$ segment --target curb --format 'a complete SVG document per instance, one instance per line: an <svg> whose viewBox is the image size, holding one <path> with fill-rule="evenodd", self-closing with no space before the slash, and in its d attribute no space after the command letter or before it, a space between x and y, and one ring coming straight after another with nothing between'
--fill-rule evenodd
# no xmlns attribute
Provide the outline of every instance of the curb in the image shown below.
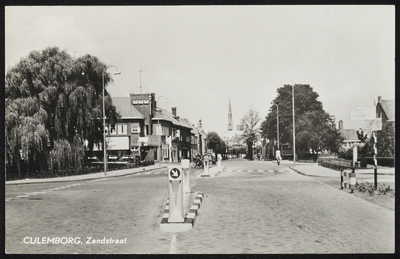
<svg viewBox="0 0 400 259"><path fill-rule="evenodd" d="M337 176L328 176L312 175L303 173L298 170L293 168L294 167L288 167L299 174L306 176L314 177L329 178L340 178L340 175L336 177Z"/></svg>
<svg viewBox="0 0 400 259"><path fill-rule="evenodd" d="M339 177L340 178L340 174L338 173L339 175L337 176L326 176L316 175L306 174L299 171L299 170L292 167L289 167L289 168L298 173L305 176L315 177L328 178L335 178ZM356 172L357 174L366 175L374 175L374 173L368 173ZM377 175L385 175L394 176L394 174L388 173L377 173ZM339 172L341 171L336 171Z"/></svg>
<svg viewBox="0 0 400 259"><path fill-rule="evenodd" d="M206 174L203 173L196 176L197 177L213 177L218 176L221 172L225 170L226 167L224 166L222 167L217 170L216 169L216 173L212 173Z"/></svg>
<svg viewBox="0 0 400 259"><path fill-rule="evenodd" d="M4 183L7 185L18 185L27 184L56 183L68 182L77 181L83 181L99 179L110 178L116 177L120 177L128 175L140 173L144 171L150 171L157 170L163 168L167 168L167 166L163 166L161 167L149 169L146 170L144 167L142 171L132 172L130 172L118 175L111 175L95 177L88 178L82 179L76 179L56 180L49 180L45 181L45 179L53 179L51 178L34 179L29 179L31 180L40 180L38 181L18 182L19 183L7 182ZM87 174L85 175L89 175L91 174Z"/></svg>
<svg viewBox="0 0 400 259"><path fill-rule="evenodd" d="M196 196L191 207L190 208L188 213L186 213L185 218L183 223L170 223L168 222L169 214L169 199L167 200L167 204L164 211L162 219L160 225L160 231L165 232L182 232L187 231L192 229L195 219L198 214L198 211L204 198L204 194L200 192L196 194Z"/></svg>

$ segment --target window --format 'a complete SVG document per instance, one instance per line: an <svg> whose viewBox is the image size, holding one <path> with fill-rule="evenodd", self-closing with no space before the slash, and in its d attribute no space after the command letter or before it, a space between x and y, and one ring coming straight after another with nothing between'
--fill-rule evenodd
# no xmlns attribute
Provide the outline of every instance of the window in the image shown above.
<svg viewBox="0 0 400 259"><path fill-rule="evenodd" d="M127 134L127 125L125 124L121 124L117 125L117 134Z"/></svg>
<svg viewBox="0 0 400 259"><path fill-rule="evenodd" d="M140 133L140 127L139 123L132 123L131 126L131 133Z"/></svg>
<svg viewBox="0 0 400 259"><path fill-rule="evenodd" d="M163 135L162 132L163 134L162 130L162 126L159 124L153 124L153 135Z"/></svg>
<svg viewBox="0 0 400 259"><path fill-rule="evenodd" d="M191 142L191 137L190 136L186 136L186 142Z"/></svg>
<svg viewBox="0 0 400 259"><path fill-rule="evenodd" d="M164 137L165 136L169 136L170 134L170 132L169 127L165 126L162 127Z"/></svg>
<svg viewBox="0 0 400 259"><path fill-rule="evenodd" d="M169 133L169 128L167 126L163 126L156 124L154 124L153 127L153 134L158 135L167 136L171 135Z"/></svg>

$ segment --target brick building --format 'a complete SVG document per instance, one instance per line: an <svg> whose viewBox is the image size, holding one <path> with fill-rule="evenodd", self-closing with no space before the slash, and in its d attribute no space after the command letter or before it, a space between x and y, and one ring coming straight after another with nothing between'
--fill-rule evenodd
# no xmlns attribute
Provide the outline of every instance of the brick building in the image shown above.
<svg viewBox="0 0 400 259"><path fill-rule="evenodd" d="M176 107L172 107L172 112L157 107L154 93L148 94L132 94L128 97L112 97L112 102L120 116L114 127L108 132L107 139L107 153L110 158L120 159L127 156L135 161L142 160L158 160L176 162L186 158L191 160L194 150L195 146L192 145L194 134L192 126L186 122L186 119L180 119L176 113ZM101 148L94 148L94 152L99 158L103 158Z"/></svg>

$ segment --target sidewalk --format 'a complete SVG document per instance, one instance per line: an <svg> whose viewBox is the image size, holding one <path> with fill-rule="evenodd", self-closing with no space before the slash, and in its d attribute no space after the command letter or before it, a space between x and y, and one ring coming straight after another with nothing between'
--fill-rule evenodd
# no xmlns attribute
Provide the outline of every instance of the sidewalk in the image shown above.
<svg viewBox="0 0 400 259"><path fill-rule="evenodd" d="M162 162L159 164L158 162L154 165L143 167L133 168L117 170L107 171L107 175L104 175L104 171L97 173L78 175L60 177L48 178L30 179L26 179L6 181L6 185L29 184L40 183L59 182L78 181L98 179L105 178L118 177L126 175L134 174L145 171L151 171L163 168L167 171L168 166L173 166L171 165L179 166L182 164L177 162L175 163ZM220 170L214 166L210 167L210 172L217 174L222 171L219 167Z"/></svg>
<svg viewBox="0 0 400 259"><path fill-rule="evenodd" d="M145 171L149 171L156 170L162 168L166 168L170 165L180 165L180 163L171 163L173 164L165 163L161 163L160 165L157 163L154 165L143 167L134 168L118 170L107 171L107 175L104 175L104 171L97 173L60 177L50 178L30 179L14 180L10 181L6 181L6 185L21 184L41 183L58 182L76 181L89 180L104 178L118 177L137 173Z"/></svg>
<svg viewBox="0 0 400 259"><path fill-rule="evenodd" d="M338 171L320 166L316 163L296 163L296 165L291 165L290 168L299 173L306 176L321 177L336 178L340 178L340 171ZM377 172L378 174L378 181L382 180L387 181L394 182L395 168L384 167L378 168ZM369 168L367 169L357 169L355 170L357 177L361 178L364 180L373 179L374 175L374 169Z"/></svg>

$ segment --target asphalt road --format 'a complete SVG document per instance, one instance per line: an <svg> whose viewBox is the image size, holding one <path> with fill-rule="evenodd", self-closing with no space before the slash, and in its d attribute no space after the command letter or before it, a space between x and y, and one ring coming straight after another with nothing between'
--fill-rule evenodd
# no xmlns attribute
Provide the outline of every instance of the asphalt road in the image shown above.
<svg viewBox="0 0 400 259"><path fill-rule="evenodd" d="M192 192L203 192L205 197L192 230L175 234L158 231L168 193L166 171L154 171L136 175L98 180L74 182L6 186L6 221L5 245L7 253L36 253L131 254L146 253L157 254L180 253L214 253L219 254L262 253L394 253L394 211L363 200L306 176L300 175L292 171L284 165L278 167L275 163L262 161L231 160L222 162L227 169L216 177L207 178L191 176ZM66 244L36 244L44 238L58 238ZM100 244L87 244L88 239L99 240ZM114 244L101 244L102 240L107 241Z"/></svg>

